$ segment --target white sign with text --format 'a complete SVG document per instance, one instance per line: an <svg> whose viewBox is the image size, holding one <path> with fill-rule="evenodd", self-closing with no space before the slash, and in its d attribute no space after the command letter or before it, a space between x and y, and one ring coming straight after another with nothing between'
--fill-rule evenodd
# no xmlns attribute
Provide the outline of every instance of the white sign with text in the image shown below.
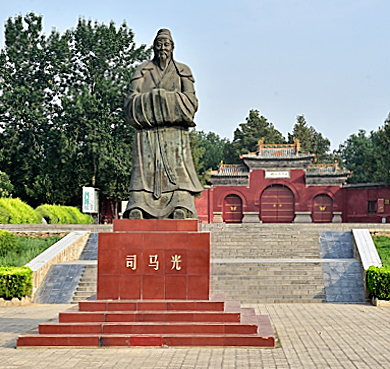
<svg viewBox="0 0 390 369"><path fill-rule="evenodd" d="M265 171L265 178L273 179L278 178L290 178L290 171Z"/></svg>

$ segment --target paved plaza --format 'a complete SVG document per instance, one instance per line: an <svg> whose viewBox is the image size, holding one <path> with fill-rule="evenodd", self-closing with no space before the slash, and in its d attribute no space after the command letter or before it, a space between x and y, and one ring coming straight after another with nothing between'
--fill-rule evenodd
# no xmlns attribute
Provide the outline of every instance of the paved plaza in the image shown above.
<svg viewBox="0 0 390 369"><path fill-rule="evenodd" d="M0 308L0 368L118 368L144 369L209 368L358 368L390 368L390 308L373 306L366 304L328 304L253 304L244 306L254 307L258 313L269 315L280 340L279 348L272 349L244 348L115 348L104 349L34 348L15 349L16 336L36 328L39 323L56 317L57 313L72 305L33 305L21 307Z"/></svg>

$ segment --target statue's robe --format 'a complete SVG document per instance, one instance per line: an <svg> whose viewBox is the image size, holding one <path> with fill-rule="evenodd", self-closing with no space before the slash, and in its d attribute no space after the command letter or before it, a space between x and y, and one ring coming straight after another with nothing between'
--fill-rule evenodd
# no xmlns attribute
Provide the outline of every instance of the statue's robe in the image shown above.
<svg viewBox="0 0 390 369"><path fill-rule="evenodd" d="M196 125L193 120L198 104L193 85L194 81L190 69L185 65L171 60L164 72L152 61L141 64L134 73L130 86L130 93L125 104L126 117L130 123L136 130L133 149L132 172L130 187L130 198L124 215L126 218L132 209L139 209L143 211L146 217L161 218L169 217L176 208L186 209L190 217L197 217L194 202L193 195L203 190L194 168L191 152L188 128Z"/></svg>

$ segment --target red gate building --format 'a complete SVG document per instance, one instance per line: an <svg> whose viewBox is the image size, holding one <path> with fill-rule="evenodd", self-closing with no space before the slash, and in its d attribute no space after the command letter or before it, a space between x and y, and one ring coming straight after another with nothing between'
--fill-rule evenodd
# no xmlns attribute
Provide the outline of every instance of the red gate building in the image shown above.
<svg viewBox="0 0 390 369"><path fill-rule="evenodd" d="M210 181L213 184L202 193L202 197L195 200L200 221L207 223L288 223L295 222L299 223L360 222L376 223L390 222L390 186L381 183L352 185L345 184L351 174L348 170L340 169L337 163L323 164L314 163L316 155L301 152L298 139L294 144L266 144L260 139L257 152L241 155L242 164L225 164L221 162L218 170L212 172Z"/></svg>

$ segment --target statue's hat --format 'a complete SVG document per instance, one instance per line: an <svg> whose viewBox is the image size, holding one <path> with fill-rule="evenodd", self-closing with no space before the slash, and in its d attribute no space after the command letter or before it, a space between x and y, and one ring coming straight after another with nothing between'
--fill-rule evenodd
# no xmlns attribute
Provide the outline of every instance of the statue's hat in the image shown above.
<svg viewBox="0 0 390 369"><path fill-rule="evenodd" d="M156 38L155 36L156 41L158 38L165 38L171 40L173 43L173 41L170 31L167 29L160 29L157 33Z"/></svg>

